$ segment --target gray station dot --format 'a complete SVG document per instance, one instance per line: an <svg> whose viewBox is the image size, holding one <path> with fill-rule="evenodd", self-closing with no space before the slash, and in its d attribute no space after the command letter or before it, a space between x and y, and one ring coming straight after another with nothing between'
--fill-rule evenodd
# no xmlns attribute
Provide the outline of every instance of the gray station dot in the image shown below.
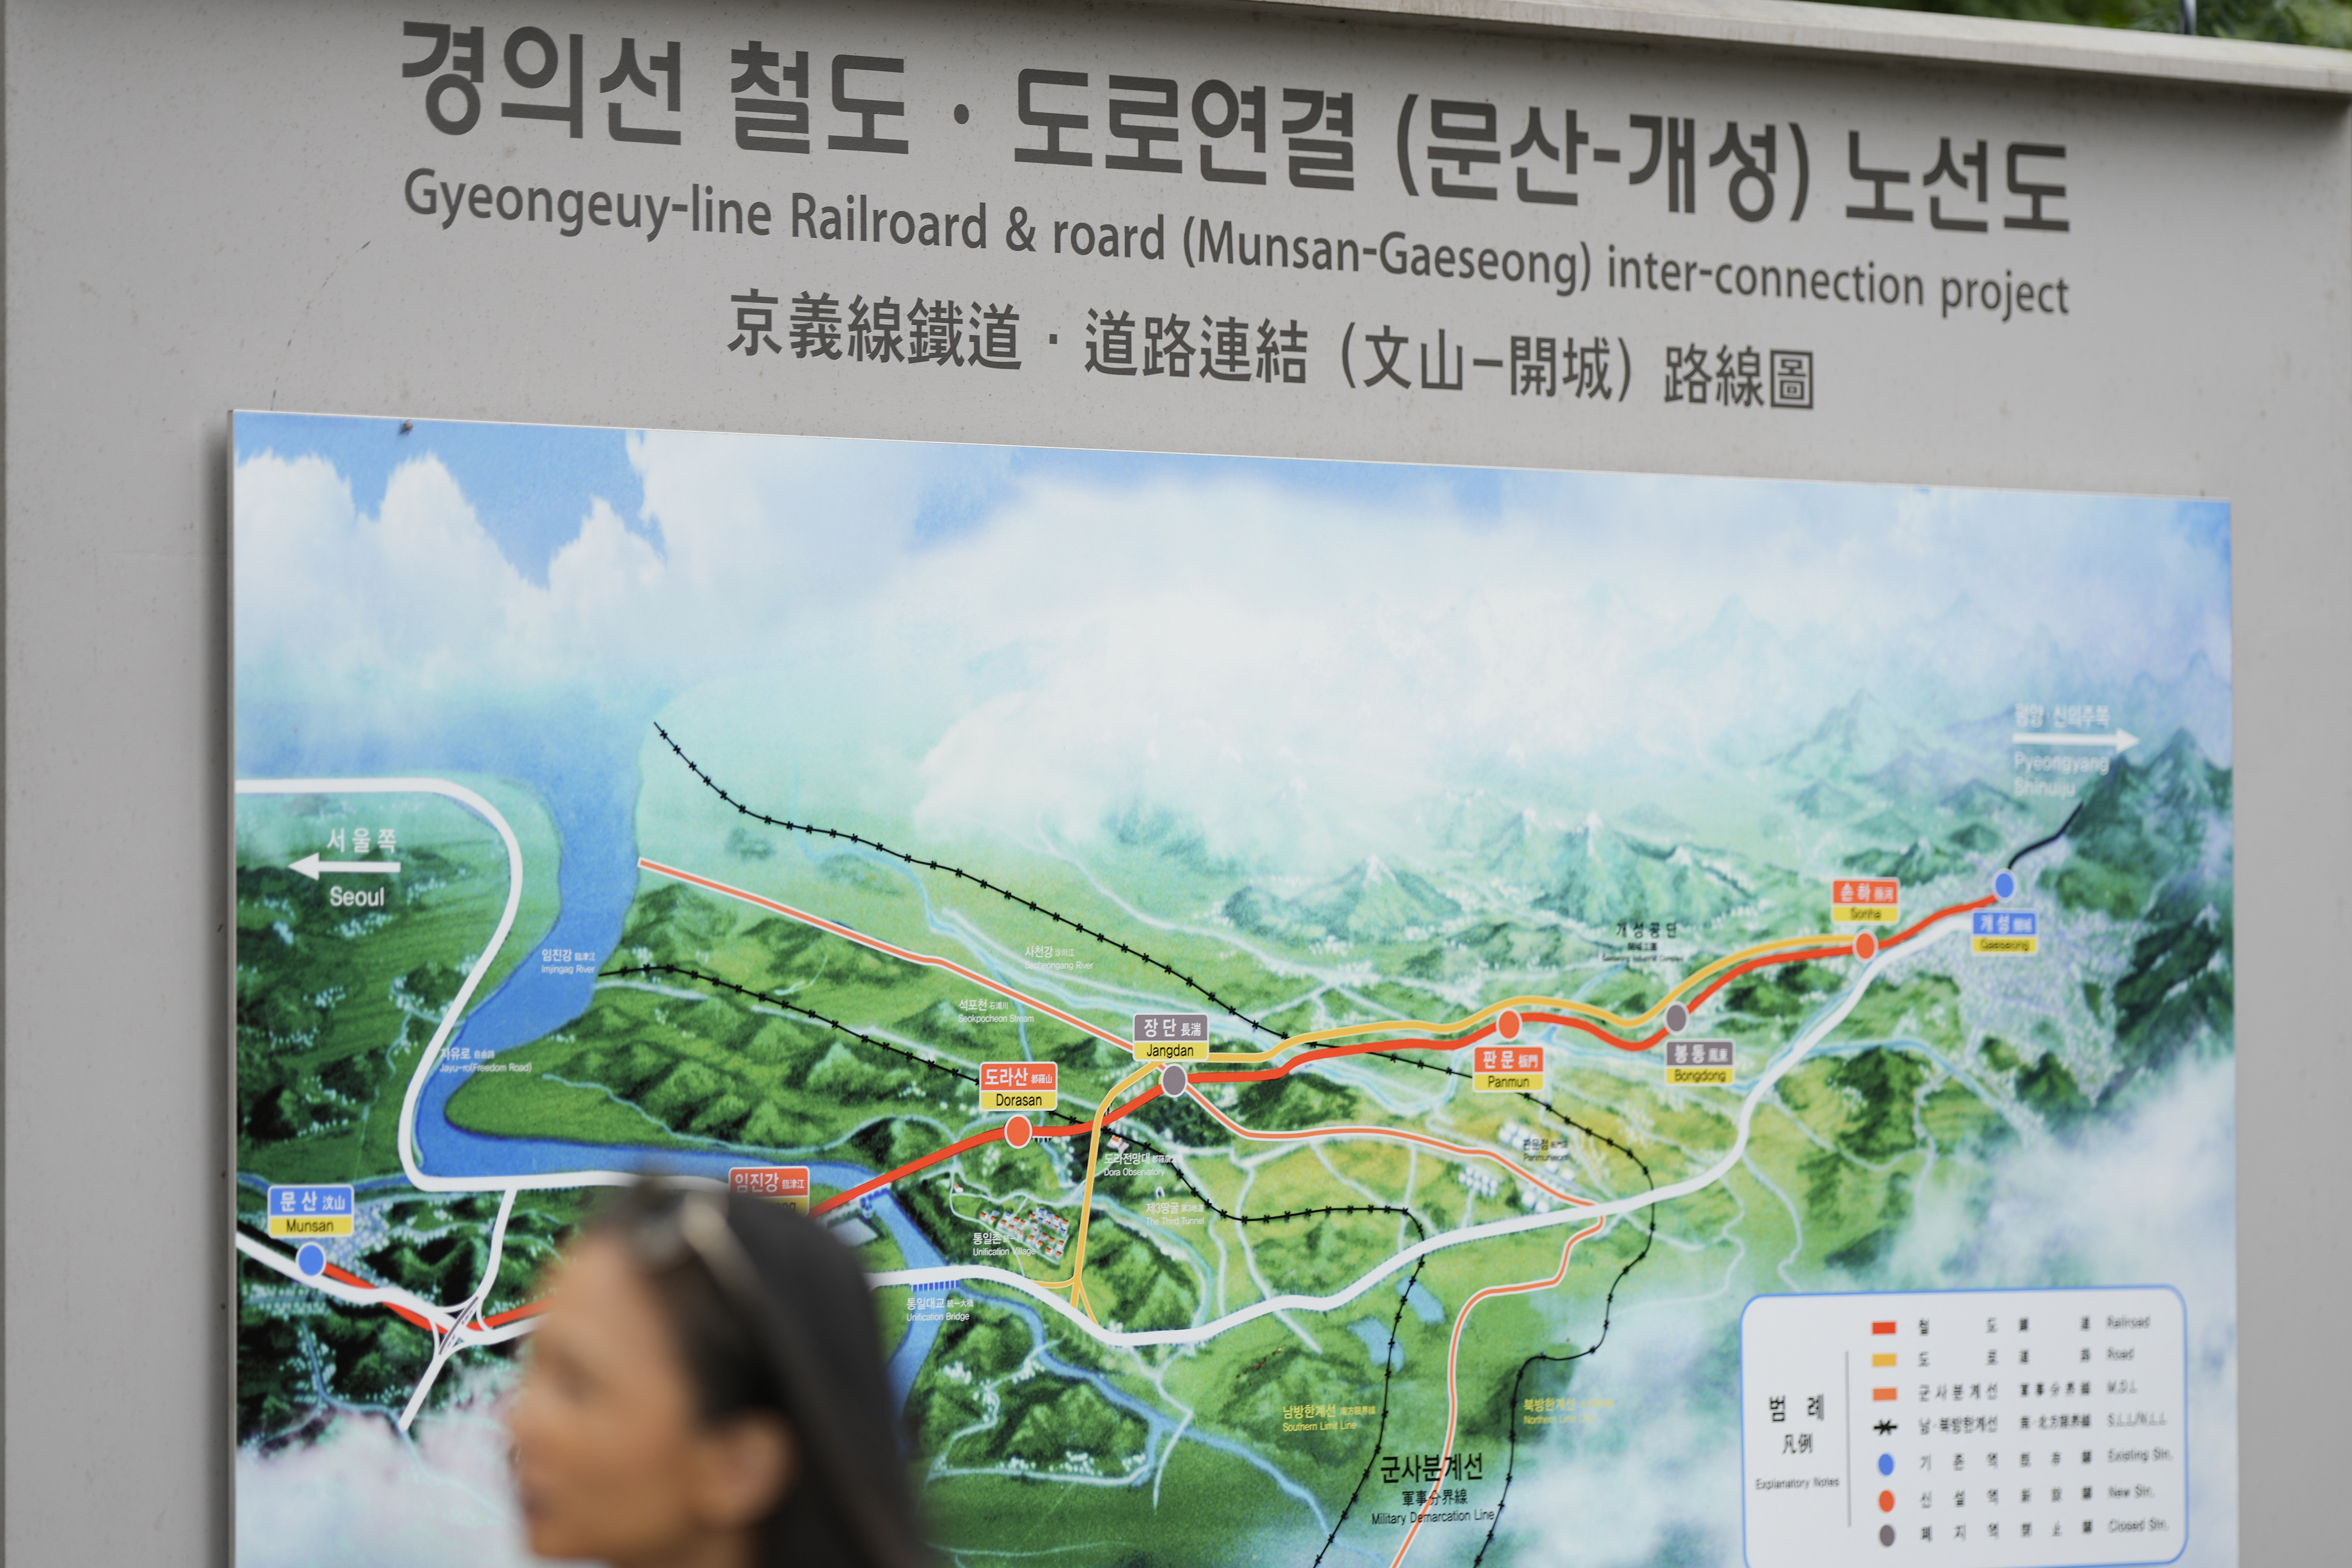
<svg viewBox="0 0 2352 1568"><path fill-rule="evenodd" d="M1689 1015L1686 1006L1679 1002L1669 1004L1664 1014L1664 1026L1669 1033L1679 1033L1687 1026Z"/></svg>
<svg viewBox="0 0 2352 1568"><path fill-rule="evenodd" d="M1160 1085L1163 1094L1170 1097L1180 1097L1186 1092L1189 1076L1186 1068L1181 1064L1171 1064L1163 1068L1160 1077Z"/></svg>
<svg viewBox="0 0 2352 1568"><path fill-rule="evenodd" d="M1879 1537L1883 1546L1893 1546L1895 1538L1896 1532L1892 1524L1881 1526Z"/></svg>

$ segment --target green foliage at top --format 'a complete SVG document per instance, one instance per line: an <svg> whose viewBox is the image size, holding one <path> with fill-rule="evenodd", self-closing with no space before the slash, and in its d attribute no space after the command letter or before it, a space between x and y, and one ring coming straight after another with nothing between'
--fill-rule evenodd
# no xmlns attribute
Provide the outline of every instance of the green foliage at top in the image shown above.
<svg viewBox="0 0 2352 1568"><path fill-rule="evenodd" d="M2352 47L2352 0L2198 0L2195 26L2198 36L2332 47ZM1895 8L2050 23L2167 32L2180 31L2180 9L2178 0L1839 0L1843 3L1869 3Z"/></svg>

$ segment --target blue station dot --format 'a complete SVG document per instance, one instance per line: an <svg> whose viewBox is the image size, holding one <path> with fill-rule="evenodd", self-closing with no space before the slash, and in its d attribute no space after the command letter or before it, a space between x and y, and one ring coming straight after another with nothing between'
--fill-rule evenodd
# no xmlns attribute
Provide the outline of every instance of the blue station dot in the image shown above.
<svg viewBox="0 0 2352 1568"><path fill-rule="evenodd" d="M2014 896L2017 890L2017 881L2013 873L2006 868L1997 873L1993 880L1993 891L1997 899L2007 900Z"/></svg>
<svg viewBox="0 0 2352 1568"><path fill-rule="evenodd" d="M1891 1475L1895 1465L1891 1454L1882 1454L1878 1458L1877 1467L1882 1476Z"/></svg>
<svg viewBox="0 0 2352 1568"><path fill-rule="evenodd" d="M304 1275L314 1277L322 1272L326 1261L323 1248L314 1242L303 1245L298 1252L296 1261L299 1269Z"/></svg>

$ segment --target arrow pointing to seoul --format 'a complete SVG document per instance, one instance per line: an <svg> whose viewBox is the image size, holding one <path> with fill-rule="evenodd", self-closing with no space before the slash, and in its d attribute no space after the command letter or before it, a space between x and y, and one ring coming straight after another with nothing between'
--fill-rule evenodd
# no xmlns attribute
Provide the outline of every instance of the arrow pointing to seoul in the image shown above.
<svg viewBox="0 0 2352 1568"><path fill-rule="evenodd" d="M396 861L322 861L318 854L314 853L292 864L289 868L316 882L322 874L397 874L401 869L401 863Z"/></svg>
<svg viewBox="0 0 2352 1568"><path fill-rule="evenodd" d="M2109 734L2065 735L2042 733L2017 732L2012 735L2012 743L2021 745L2110 746L2118 753L2137 744L2139 738L2126 731L2119 729Z"/></svg>

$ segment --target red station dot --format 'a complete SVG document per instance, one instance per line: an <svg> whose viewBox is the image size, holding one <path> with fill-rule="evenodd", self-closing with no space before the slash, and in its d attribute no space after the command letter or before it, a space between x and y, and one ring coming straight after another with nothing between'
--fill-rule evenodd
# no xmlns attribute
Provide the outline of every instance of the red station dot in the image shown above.
<svg viewBox="0 0 2352 1568"><path fill-rule="evenodd" d="M1878 1499L1878 1505L1883 1512L1891 1512L1895 1505L1895 1498L1890 1489L1880 1493Z"/></svg>
<svg viewBox="0 0 2352 1568"><path fill-rule="evenodd" d="M1875 957L1879 948L1878 939L1872 933L1865 931L1855 937L1853 952L1857 958L1866 962Z"/></svg>
<svg viewBox="0 0 2352 1568"><path fill-rule="evenodd" d="M1015 1114L1010 1119L1004 1132L1005 1142L1012 1147L1017 1149L1025 1147L1031 1140L1033 1128L1030 1120L1024 1115Z"/></svg>
<svg viewBox="0 0 2352 1568"><path fill-rule="evenodd" d="M1507 1009L1500 1014L1496 1022L1496 1033L1502 1039L1508 1040L1516 1039L1521 1032L1522 1019L1515 1010Z"/></svg>

